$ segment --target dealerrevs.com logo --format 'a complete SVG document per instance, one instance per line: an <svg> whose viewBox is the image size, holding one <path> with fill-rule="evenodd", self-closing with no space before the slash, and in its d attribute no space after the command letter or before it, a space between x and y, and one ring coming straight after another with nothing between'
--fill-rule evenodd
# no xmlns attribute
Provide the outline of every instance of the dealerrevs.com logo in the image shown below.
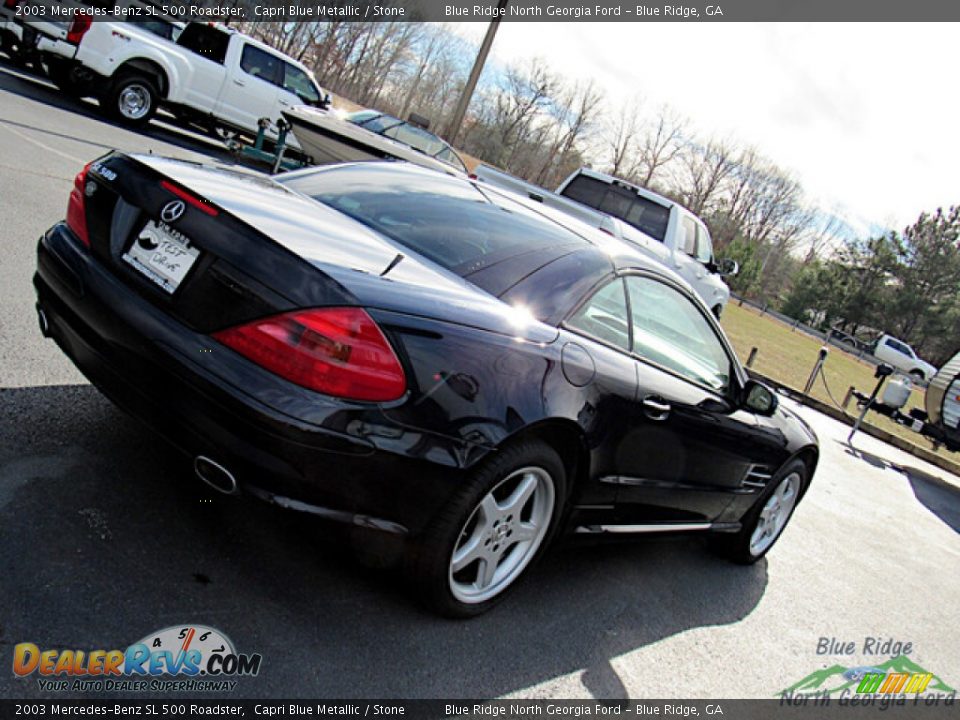
<svg viewBox="0 0 960 720"><path fill-rule="evenodd" d="M24 678L36 676L41 691L231 691L235 689L238 677L258 675L262 660L261 654L238 654L229 638L216 629L200 625L183 625L168 627L148 635L124 649L44 649L29 641L14 646L13 671L16 676Z"/></svg>

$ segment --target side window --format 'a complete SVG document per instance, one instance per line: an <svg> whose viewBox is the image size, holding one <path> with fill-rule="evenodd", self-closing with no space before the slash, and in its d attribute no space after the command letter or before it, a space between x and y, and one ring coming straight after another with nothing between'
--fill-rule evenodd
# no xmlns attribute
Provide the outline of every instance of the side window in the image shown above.
<svg viewBox="0 0 960 720"><path fill-rule="evenodd" d="M629 321L623 280L618 278L600 289L566 322L568 326L624 350L630 350L630 336Z"/></svg>
<svg viewBox="0 0 960 720"><path fill-rule="evenodd" d="M645 360L668 369L688 379L723 394L729 386L732 372L731 361L720 339L705 316L689 298L668 285L646 277L633 276L627 278L632 322L633 352Z"/></svg>
<svg viewBox="0 0 960 720"><path fill-rule="evenodd" d="M696 224L691 217L683 217L681 226L680 243L680 249L685 253L696 258Z"/></svg>
<svg viewBox="0 0 960 720"><path fill-rule="evenodd" d="M173 23L162 20L150 20L142 21L138 19L130 18L125 21L134 25L153 34L168 40L174 39L175 31L177 28Z"/></svg>
<svg viewBox="0 0 960 720"><path fill-rule="evenodd" d="M887 345L896 351L902 354L907 356L911 356L911 354L908 347L898 341L889 338L886 342Z"/></svg>
<svg viewBox="0 0 960 720"><path fill-rule="evenodd" d="M282 76L282 62L279 58L252 45L245 44L241 58L241 69L248 74L273 84L279 84Z"/></svg>
<svg viewBox="0 0 960 720"><path fill-rule="evenodd" d="M310 104L318 103L321 100L319 94L314 84L307 74L302 70L287 63L284 63L284 67L285 73L283 85L284 89L295 94L304 102Z"/></svg>
<svg viewBox="0 0 960 720"><path fill-rule="evenodd" d="M204 58L222 65L225 61L230 37L227 33L202 23L189 23L177 39L177 44L191 51Z"/></svg>
<svg viewBox="0 0 960 720"><path fill-rule="evenodd" d="M697 239L696 248L697 246L696 256L699 261L705 264L711 262L713 258L713 250L710 238L705 228L697 223Z"/></svg>

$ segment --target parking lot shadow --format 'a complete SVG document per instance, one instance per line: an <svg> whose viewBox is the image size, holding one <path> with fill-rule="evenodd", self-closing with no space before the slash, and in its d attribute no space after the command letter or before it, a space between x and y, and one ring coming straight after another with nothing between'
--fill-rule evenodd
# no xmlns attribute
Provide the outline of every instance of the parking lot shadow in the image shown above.
<svg viewBox="0 0 960 720"><path fill-rule="evenodd" d="M93 99L77 99L62 92L44 78L33 71L13 66L5 57L0 56L0 89L57 109L65 110L102 123L106 125L131 130L105 117ZM201 152L223 162L233 162L232 154L212 140L202 139L191 131L177 127L173 116L161 115L143 127L135 131L153 139L195 152ZM74 136L68 136L33 126L27 126L31 131L65 138L75 142L107 150L114 149L114 145L105 144ZM1 121L22 127L22 124L0 116Z"/></svg>
<svg viewBox="0 0 960 720"><path fill-rule="evenodd" d="M617 656L638 651L648 653L651 666L659 665L657 641L692 629L739 622L758 606L767 585L766 560L748 568L732 565L706 552L702 541L686 538L555 547L506 601L488 614L471 621L446 621L422 611L403 589L402 571L366 571L351 556L344 534L305 515L217 495L193 478L186 459L146 428L124 416L88 385L0 389L0 570L5 590L0 596L0 650L6 655L15 643L29 641L47 647L123 648L156 629L195 622L219 628L240 650L264 655L260 675L242 680L235 697L492 697L512 693L572 673L581 673L582 684L597 698L623 698L628 694L615 669ZM0 697L41 696L34 682L14 678L0 674ZM680 664L672 672L702 673L701 664Z"/></svg>
<svg viewBox="0 0 960 720"><path fill-rule="evenodd" d="M883 458L842 443L845 447L847 453L881 469L891 468L903 474L907 479L914 495L920 503L956 532L960 533L960 488L922 470L911 466L895 464Z"/></svg>
<svg viewBox="0 0 960 720"><path fill-rule="evenodd" d="M907 476L916 499L956 532L960 533L960 489L914 467L904 466L898 468Z"/></svg>

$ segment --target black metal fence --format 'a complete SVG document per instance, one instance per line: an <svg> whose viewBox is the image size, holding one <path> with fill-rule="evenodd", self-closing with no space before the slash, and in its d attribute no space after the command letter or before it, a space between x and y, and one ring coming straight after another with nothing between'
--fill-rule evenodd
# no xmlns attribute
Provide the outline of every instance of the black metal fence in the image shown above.
<svg viewBox="0 0 960 720"><path fill-rule="evenodd" d="M823 343L834 346L859 359L874 365L878 365L882 362L867 349L845 341L830 333L825 333L773 309L768 304L755 302L735 295L730 296L740 307L745 305L758 311L763 315L769 315L789 327L794 331L799 331Z"/></svg>

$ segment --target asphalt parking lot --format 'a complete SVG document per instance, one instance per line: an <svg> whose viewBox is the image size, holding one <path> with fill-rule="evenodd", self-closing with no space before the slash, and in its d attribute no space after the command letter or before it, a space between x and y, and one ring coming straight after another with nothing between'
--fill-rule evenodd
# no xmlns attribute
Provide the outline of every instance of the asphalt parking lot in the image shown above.
<svg viewBox="0 0 960 720"><path fill-rule="evenodd" d="M13 646L21 641L62 648L122 648L154 630L186 622L218 627L244 652L260 652L265 660L259 676L241 681L239 697L598 697L768 697L826 666L878 664L884 657L817 655L821 636L862 644L869 637L912 643L910 659L955 688L960 686L960 639L954 611L960 588L960 480L866 436L846 447L847 428L808 409L800 411L821 437L822 459L812 487L778 547L755 567L738 567L713 557L696 537L556 548L507 602L478 620L457 622L433 618L411 603L396 573L365 570L351 557L345 537L308 518L241 499L217 498L192 476L188 461L107 402L38 331L31 283L36 239L63 215L73 177L85 162L113 148L183 157L226 156L212 143L156 122L142 135L101 119L92 103L65 99L50 85L0 64L0 653L0 667L9 668ZM41 697L37 684L0 669L0 697Z"/></svg>

